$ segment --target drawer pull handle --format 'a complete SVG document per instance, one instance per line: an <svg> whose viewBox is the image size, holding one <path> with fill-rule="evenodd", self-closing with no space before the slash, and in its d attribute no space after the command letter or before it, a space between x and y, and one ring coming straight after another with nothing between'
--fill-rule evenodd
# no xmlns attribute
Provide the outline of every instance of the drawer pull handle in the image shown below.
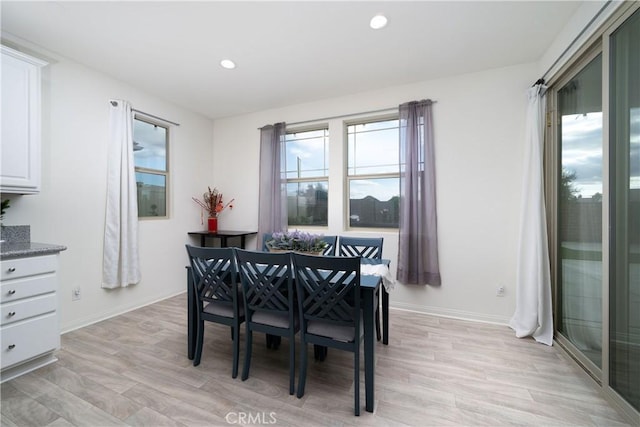
<svg viewBox="0 0 640 427"><path fill-rule="evenodd" d="M15 348L17 346L14 344L10 344L8 347L9 350L11 350Z"/></svg>
<svg viewBox="0 0 640 427"><path fill-rule="evenodd" d="M14 289L12 289L8 291L9 296L10 295L14 295L16 292L16 290Z"/></svg>
<svg viewBox="0 0 640 427"><path fill-rule="evenodd" d="M9 312L7 317L11 317L15 316L16 312L14 311L10 311L12 312Z"/></svg>
<svg viewBox="0 0 640 427"><path fill-rule="evenodd" d="M16 271L16 268L15 267L11 267L6 270L10 273L12 273Z"/></svg>

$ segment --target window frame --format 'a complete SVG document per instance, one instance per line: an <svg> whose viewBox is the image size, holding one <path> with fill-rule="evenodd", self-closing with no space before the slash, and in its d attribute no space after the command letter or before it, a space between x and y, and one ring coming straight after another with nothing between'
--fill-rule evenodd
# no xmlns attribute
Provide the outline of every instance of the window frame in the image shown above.
<svg viewBox="0 0 640 427"><path fill-rule="evenodd" d="M154 169L150 168L135 166L135 155L134 158L134 173L143 173L164 176L165 186L165 215L161 216L140 216L140 213L138 209L138 220L155 220L170 219L170 164L171 130L172 126L165 122L154 118L139 112L134 112L133 119L134 126L136 120L155 126L161 127L165 129L165 170ZM137 193L135 197L139 197ZM139 205L139 201L137 198L137 202Z"/></svg>
<svg viewBox="0 0 640 427"><path fill-rule="evenodd" d="M327 201L326 224L322 225L318 224L289 224L288 203L287 204L287 228L293 227L301 229L310 228L328 228L329 224L329 193L330 171L330 127L328 123L319 123L313 125L297 127L287 128L285 133L284 144L285 169L283 172L286 190L290 183L300 184L309 183L326 182L327 190ZM324 163L326 166L326 175L319 175L304 177L291 178L287 177L288 166L286 164L287 136L293 134L308 132L314 132L316 131L324 131L325 145L326 152L325 154ZM286 197L288 198L288 192Z"/></svg>
<svg viewBox="0 0 640 427"><path fill-rule="evenodd" d="M401 168L400 159L398 156L398 173L389 172L372 174L363 174L349 175L349 126L353 126L394 120L398 120L398 139L400 130L400 118L399 113L395 112L394 113L382 115L363 117L351 120L345 120L343 123L344 141L343 145L344 171L343 189L344 197L344 229L348 231L366 231L387 232L399 229L399 222L397 227L352 227L350 219L351 214L350 197L350 189L351 181L367 179L377 179L394 178L398 180L398 196L400 196L400 188Z"/></svg>

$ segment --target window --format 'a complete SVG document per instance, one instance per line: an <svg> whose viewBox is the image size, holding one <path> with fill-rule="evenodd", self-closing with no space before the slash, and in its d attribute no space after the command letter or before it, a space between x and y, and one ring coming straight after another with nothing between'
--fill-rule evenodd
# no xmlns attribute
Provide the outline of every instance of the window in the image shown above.
<svg viewBox="0 0 640 427"><path fill-rule="evenodd" d="M329 132L327 128L292 132L286 134L285 140L287 195L288 226L328 226L328 154Z"/></svg>
<svg viewBox="0 0 640 427"><path fill-rule="evenodd" d="M169 128L137 114L134 119L133 135L134 145L134 160L137 186L138 218L153 217L167 217L168 148Z"/></svg>
<svg viewBox="0 0 640 427"><path fill-rule="evenodd" d="M387 119L385 120L362 123L354 123L347 126L348 152L347 184L349 201L348 206L349 226L353 228L397 228L399 224L399 119Z"/></svg>

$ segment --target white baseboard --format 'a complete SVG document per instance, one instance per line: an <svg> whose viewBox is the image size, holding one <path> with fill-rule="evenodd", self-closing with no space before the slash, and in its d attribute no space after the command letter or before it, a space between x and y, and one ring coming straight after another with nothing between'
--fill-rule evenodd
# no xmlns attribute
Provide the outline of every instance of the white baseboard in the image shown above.
<svg viewBox="0 0 640 427"><path fill-rule="evenodd" d="M426 306L402 303L390 304L390 309L395 309L442 317L484 323L503 325L508 325L510 319L506 317L452 309L445 309L438 307ZM180 291L173 294L162 297L136 306L128 307L115 313L103 314L79 319L70 326L61 331L61 335L72 331L128 312L181 294L187 291Z"/></svg>
<svg viewBox="0 0 640 427"><path fill-rule="evenodd" d="M477 322L504 325L508 325L510 318L506 317L459 310L428 306L416 305L404 303L396 303L390 304L390 308L436 316Z"/></svg>
<svg viewBox="0 0 640 427"><path fill-rule="evenodd" d="M137 309L143 307L168 299L181 294L186 293L186 289L181 291L168 295L134 306L124 308L116 312L106 314L102 313L95 316L91 316L76 320L70 325L61 330L61 335L99 322ZM186 306L185 311L186 313Z"/></svg>

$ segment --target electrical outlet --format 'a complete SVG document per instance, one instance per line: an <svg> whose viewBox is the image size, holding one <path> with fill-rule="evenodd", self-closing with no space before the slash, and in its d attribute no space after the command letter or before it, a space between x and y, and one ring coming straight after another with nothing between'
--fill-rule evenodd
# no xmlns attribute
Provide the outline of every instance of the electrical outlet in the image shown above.
<svg viewBox="0 0 640 427"><path fill-rule="evenodd" d="M496 296L501 297L503 297L505 293L505 289L504 286L500 286L497 288L496 295Z"/></svg>
<svg viewBox="0 0 640 427"><path fill-rule="evenodd" d="M77 287L72 290L72 301L80 300L81 296L81 292L80 287Z"/></svg>

